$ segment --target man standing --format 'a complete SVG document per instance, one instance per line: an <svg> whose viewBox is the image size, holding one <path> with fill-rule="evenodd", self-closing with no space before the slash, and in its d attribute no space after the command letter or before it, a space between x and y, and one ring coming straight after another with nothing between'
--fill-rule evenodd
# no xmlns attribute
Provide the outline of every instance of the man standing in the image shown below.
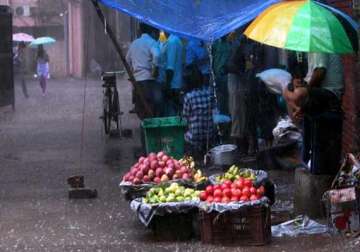
<svg viewBox="0 0 360 252"><path fill-rule="evenodd" d="M301 104L300 109L296 109L292 116L297 120L304 119L304 153L303 158L305 162L311 161L311 165L310 169L313 174L328 174L332 175L336 174L339 168L341 156L342 117L341 102L344 86L343 71L343 67L340 55L331 54L311 53L308 56L308 72L305 78L305 83L304 87L297 88L298 98L294 103Z"/></svg>
<svg viewBox="0 0 360 252"><path fill-rule="evenodd" d="M201 72L205 83L209 83L210 75L210 61L208 52L206 46L204 42L197 39L190 39L188 42L186 49L186 54L185 65L187 66L191 64L195 64Z"/></svg>
<svg viewBox="0 0 360 252"><path fill-rule="evenodd" d="M25 66L26 65L25 58L25 53L26 45L24 42L20 42L15 53L14 58L14 67L15 71L18 75L18 78L21 83L23 93L26 99L27 98L29 97L28 93L27 88L25 77L25 71L26 73Z"/></svg>
<svg viewBox="0 0 360 252"><path fill-rule="evenodd" d="M164 87L166 95L166 108L163 114L167 116L172 116L176 115L181 111L180 96L181 89L183 86L182 76L183 68L182 64L183 54L183 45L179 37L171 34L168 39L164 44L161 50L160 62L161 68L160 72L159 81L164 83Z"/></svg>
<svg viewBox="0 0 360 252"><path fill-rule="evenodd" d="M140 119L159 116L159 111L161 100L161 87L155 80L158 74L159 58L159 51L158 44L152 36L154 36L154 28L142 23L139 28L140 28L141 37L132 42L126 57L126 59L133 71L136 82L135 91L135 110ZM149 105L146 109L145 105Z"/></svg>

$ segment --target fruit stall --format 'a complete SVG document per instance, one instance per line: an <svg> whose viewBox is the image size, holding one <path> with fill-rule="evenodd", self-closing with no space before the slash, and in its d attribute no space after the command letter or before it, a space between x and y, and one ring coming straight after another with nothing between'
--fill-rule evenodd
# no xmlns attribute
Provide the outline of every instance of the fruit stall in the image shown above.
<svg viewBox="0 0 360 252"><path fill-rule="evenodd" d="M225 173L215 174L209 177L196 167L193 157L184 157L178 160L160 151L139 159L123 177L120 186L126 200L130 201L130 206L141 222L153 232L155 238L159 240L186 240L196 238L201 239L202 243L252 245L265 245L271 241L271 201L267 191L268 176L265 171L240 168L234 165L229 168Z"/></svg>

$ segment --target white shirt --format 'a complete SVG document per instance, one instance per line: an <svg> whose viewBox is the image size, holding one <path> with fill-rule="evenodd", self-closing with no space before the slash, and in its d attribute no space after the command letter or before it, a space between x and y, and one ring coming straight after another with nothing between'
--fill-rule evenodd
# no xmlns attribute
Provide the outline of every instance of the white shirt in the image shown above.
<svg viewBox="0 0 360 252"><path fill-rule="evenodd" d="M343 64L340 56L336 54L314 53L308 53L308 72L304 80L309 83L312 77L313 72L317 68L321 68L321 67L326 69L326 74L325 78L322 82L321 87L330 91L337 95L340 98L343 92L344 86L344 75Z"/></svg>
<svg viewBox="0 0 360 252"><path fill-rule="evenodd" d="M142 34L142 36L132 42L129 49L127 54L126 59L132 68L134 76L136 81L153 80L152 71L153 67L159 65L159 54L160 54L158 45L156 41L147 34Z"/></svg>

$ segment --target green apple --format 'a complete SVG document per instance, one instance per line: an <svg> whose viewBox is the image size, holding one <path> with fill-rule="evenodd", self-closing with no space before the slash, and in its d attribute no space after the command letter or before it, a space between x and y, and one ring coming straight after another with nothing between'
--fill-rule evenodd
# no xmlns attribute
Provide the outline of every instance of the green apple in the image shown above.
<svg viewBox="0 0 360 252"><path fill-rule="evenodd" d="M177 196L176 199L179 203L180 202L184 201L184 197L182 196Z"/></svg>

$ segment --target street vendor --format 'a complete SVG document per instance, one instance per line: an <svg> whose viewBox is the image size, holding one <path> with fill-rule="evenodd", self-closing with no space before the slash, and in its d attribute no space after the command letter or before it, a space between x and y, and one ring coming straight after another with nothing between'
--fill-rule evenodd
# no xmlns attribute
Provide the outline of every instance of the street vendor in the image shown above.
<svg viewBox="0 0 360 252"><path fill-rule="evenodd" d="M296 94L293 102L299 106L293 110L292 117L299 121L303 120L304 128L304 162L311 160L311 172L317 174L336 174L340 163L341 153L342 117L341 100L344 88L343 69L342 61L340 56L335 54L310 53L308 57L308 72L304 80L303 86L299 85L299 80L295 78L293 82L296 87Z"/></svg>
<svg viewBox="0 0 360 252"><path fill-rule="evenodd" d="M186 148L185 152L193 157L197 160L201 160L204 155L214 141L215 131L215 127L213 121L214 97L212 90L206 82L204 82L201 72L196 65L190 64L185 68L184 81L187 90L188 90L184 97L183 116L187 121L188 125L188 129L185 135Z"/></svg>

